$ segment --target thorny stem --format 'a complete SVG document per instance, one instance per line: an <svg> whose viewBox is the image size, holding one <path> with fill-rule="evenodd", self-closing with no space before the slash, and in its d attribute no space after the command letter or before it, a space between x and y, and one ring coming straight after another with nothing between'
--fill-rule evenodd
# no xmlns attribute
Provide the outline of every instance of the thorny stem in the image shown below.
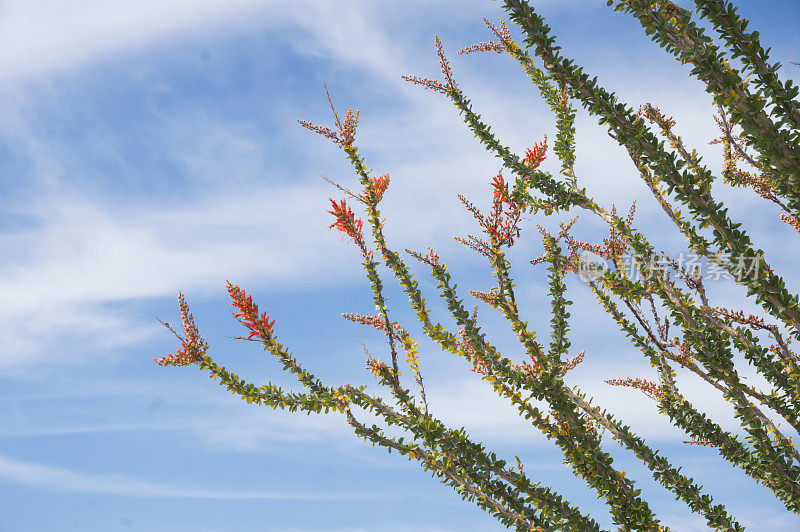
<svg viewBox="0 0 800 532"><path fill-rule="evenodd" d="M659 409L690 434L718 447L724 457L769 486L790 510L800 511L800 453L748 396L781 414L795 430L799 430L800 368L777 326L710 307L701 279L691 280L675 265L686 284L702 298L700 308L661 271L642 286L608 272L602 280L625 304L647 335L643 338L596 283L588 283L605 307L657 368L663 385L648 384L642 391L658 390ZM342 122L325 87L338 131L300 121L304 126L326 136L343 148L364 186L365 197L349 194L365 203L380 255L408 294L427 335L445 349L464 357L537 428L556 441L575 472L608 501L615 522L624 529L665 530L623 471L615 470L596 430L598 424L645 463L656 479L704 517L712 528L742 530L741 526L692 482L625 427L563 382L563 374L574 365L561 360L569 351L565 274L570 264L556 244L575 220L555 238L545 235L546 256L549 262L554 330L547 354L521 319L502 245L514 244L492 232L490 245L480 243L495 272L499 292L491 304L504 314L534 365L517 366L490 345L458 298L445 267L433 251L426 257L410 252L431 267L448 307L458 322L461 340L431 319L416 282L398 255L386 245L378 203L388 180L379 193L353 143L359 114L349 111ZM370 369L391 391L399 411L350 384L331 389L303 368L275 339L269 320L238 287L228 286L242 313L237 315L270 352L311 392L306 394L286 393L271 383L258 388L212 362L181 294L179 298L186 336L178 353L156 360L163 365L198 365L247 402L309 412L341 411L357 434L374 443L409 456L506 523L522 530L599 530L599 526L546 488L531 484L523 474L507 469L504 462L430 415L412 339L400 336L416 375L423 407L418 408L410 392L401 386L394 334L375 261L364 243L360 220L346 229L362 250L377 309L389 340L392 368L372 360ZM539 170L530 155L520 159L493 137L458 88L437 36L436 45L446 83L412 77L406 79L449 96L480 140L519 176L511 196L516 209L525 206L548 213L576 206L594 213L612 227L612 239L642 254L653 253L651 245L625 221L597 205L578 184L574 171L574 111L567 99L572 95L610 124L609 135L624 145L662 209L701 255L716 261L712 245L666 200L659 179L689 207L700 228L714 227L714 245L748 257L755 254L748 238L709 195L713 176L670 128L674 123L648 104L643 112L659 126L683 161L675 162L622 104L560 57L539 16L522 0L504 0L548 71L534 67L530 56L512 41L504 22L499 30L487 22L501 43L483 43L471 49L505 51L519 60L557 116L557 150L566 184ZM726 161L731 164L730 147L756 169L766 169L761 177L728 169L722 176L751 184L764 197L776 203L800 224L796 184L800 162L791 136L767 116L742 81L718 100ZM633 12L679 59L695 63L700 77L712 88L721 88L739 75L725 62L727 70L709 73L702 69L720 62L713 45L707 57L689 54L711 42L670 1L618 0L619 8ZM776 108L797 126L800 116L791 85L781 86L764 56L752 50L738 18L719 0L697 0L698 12L712 20L758 76L759 82L777 102ZM754 450L748 449L680 397L668 359L692 371L730 400ZM789 333L800 338L800 310L780 279L760 257L761 275L748 285L765 309L788 325ZM743 383L733 365L730 342L782 393L764 394ZM386 436L378 426L367 427L351 413L352 404L412 433L425 447ZM762 152L759 160L750 157L734 135L723 108L731 110L732 123L744 127L747 140ZM676 325L684 329L684 342L669 341L669 315L661 321L652 295L657 295ZM763 350L752 332L729 323L737 322L770 331L777 344ZM642 297L648 300L655 324L652 328L639 303ZM552 419L529 403L534 398L548 403ZM535 188L545 199L534 198L527 192ZM788 207L773 192L789 199ZM693 172L680 172L685 162ZM763 138L752 136L759 127Z"/></svg>
<svg viewBox="0 0 800 532"><path fill-rule="evenodd" d="M367 428L357 420L348 409L346 413L348 423L356 430L356 434L361 435L382 446L398 450L404 453L416 456L438 475L446 478L456 485L462 490L484 502L498 513L505 516L522 530L529 530L532 522L534 526L542 527L543 523L535 516L527 517L508 509L499 501L484 492L472 482L466 481L461 476L454 473L440 460L435 459L432 455L420 447L401 444L395 440L385 437L373 428Z"/></svg>

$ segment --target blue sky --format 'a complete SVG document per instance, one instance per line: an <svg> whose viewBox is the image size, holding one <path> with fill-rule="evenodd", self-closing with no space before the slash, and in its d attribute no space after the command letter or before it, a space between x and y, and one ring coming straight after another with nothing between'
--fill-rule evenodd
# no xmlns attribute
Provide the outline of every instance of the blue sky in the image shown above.
<svg viewBox="0 0 800 532"><path fill-rule="evenodd" d="M343 155L330 142L301 128L295 119L332 124L321 82L325 79L338 110L360 109L357 143L370 168L393 179L381 205L391 248L436 248L471 305L467 289L487 290L493 284L486 261L452 239L476 232L477 226L455 196L460 192L486 208L498 165L474 140L446 99L401 81L402 73L439 77L432 36L440 35L460 86L500 138L519 153L545 133L554 138L553 118L510 58L493 54L456 56L460 47L490 39L481 17L497 22L504 15L496 1L340 1L172 0L3 2L0 11L0 345L0 531L75 530L217 531L498 530L500 526L405 459L362 444L339 417L294 415L249 407L194 368L159 368L152 358L176 350L175 338L155 319L177 322L177 290L184 292L215 359L248 380L297 386L259 347L228 339L243 332L230 315L225 279L244 287L274 319L278 339L328 383L372 384L358 336L378 356L386 351L380 334L342 319L341 312L370 313L375 308L357 249L329 228L328 199L342 197L320 174L351 188L357 183ZM720 166L710 99L685 68L645 38L636 20L613 13L602 1L536 1L566 53L632 106L650 101L677 119L677 129L714 170ZM588 354L570 378L686 469L753 530L793 530L797 521L746 476L726 466L711 450L681 445L682 438L638 392L608 387L603 378L655 375L595 304L584 284L571 278L573 347ZM384 270L392 319L402 322L418 338L432 411L509 458L518 453L528 472L610 523L605 507L562 465L560 453L487 390L468 366L424 339L404 296ZM682 238L670 229L622 150L583 111L578 114L576 174L600 203L625 209L638 198L637 225L661 248L681 252ZM766 201L720 184L714 191L746 227L794 293L800 289L795 263L799 241ZM738 1L787 77L799 78L800 40L796 32L800 6L795 0L764 2ZM523 237L511 252L521 310L542 338L549 334L544 274L526 263L541 252L536 222L553 229L557 219L527 219ZM611 442L608 448L637 481L659 516L675 530L704 530L700 523ZM729 427L733 416L724 403L686 375L681 389ZM479 316L489 337L513 356L520 351L500 318L482 305ZM740 289L721 283L709 286L719 304L754 310ZM427 271L409 261L441 322L449 324ZM587 241L603 237L606 230L584 215L575 232Z"/></svg>

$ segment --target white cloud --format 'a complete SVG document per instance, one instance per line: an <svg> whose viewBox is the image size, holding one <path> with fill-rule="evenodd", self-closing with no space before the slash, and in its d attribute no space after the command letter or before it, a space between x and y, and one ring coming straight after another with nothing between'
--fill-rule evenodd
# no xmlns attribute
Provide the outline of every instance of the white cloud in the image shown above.
<svg viewBox="0 0 800 532"><path fill-rule="evenodd" d="M224 291L224 279L242 280L259 274L277 280L297 281L306 277L321 283L342 275L349 249L326 231L325 198L318 185L313 195L303 188L287 187L206 199L207 205L194 204L166 212L146 210L127 215L77 196L62 197L38 210L36 227L25 231L25 238L12 243L16 251L4 266L0 286L0 337L7 348L0 357L0 366L16 363L43 350L53 339L65 335L80 341L92 339L97 347L108 348L145 339L160 327L157 323L138 324L122 312L109 313L106 303L175 294L176 289ZM338 269L314 270L315 265ZM303 224L288 223L293 219L305 220ZM327 256L329 260L321 264L320 257Z"/></svg>
<svg viewBox="0 0 800 532"><path fill-rule="evenodd" d="M21 461L0 453L0 480L42 489L134 497L222 499L264 499L320 501L325 500L333 501L384 498L391 498L392 494L382 494L371 491L369 493L347 492L328 493L274 490L212 489L165 484L119 475L89 473L48 466L40 463Z"/></svg>
<svg viewBox="0 0 800 532"><path fill-rule="evenodd" d="M281 3L259 0L147 0L132 2L125 0L85 0L81 1L34 0L28 1L4 2L0 11L0 66L5 83L55 71L66 71L116 54L138 50L163 40L173 40L187 31L202 26L215 26L269 18L255 16L254 12L263 11Z"/></svg>
<svg viewBox="0 0 800 532"><path fill-rule="evenodd" d="M392 6L360 0L297 0L290 2L274 0L120 0L33 0L4 2L0 8L0 66L4 84L56 72L65 72L120 55L179 40L201 32L207 35L246 31L260 28L289 29L298 48L307 54L334 55L345 62L366 67L394 78L398 77L396 61L400 55L388 41L381 25L406 13L418 12L425 2L405 2L403 11L395 13ZM458 5L461 18L473 12L476 16L494 7L478 1L468 2L450 2L450 6ZM428 11L448 8L426 6ZM465 3L473 9L465 13Z"/></svg>
<svg viewBox="0 0 800 532"><path fill-rule="evenodd" d="M353 447L361 447L342 414L305 415L246 404L237 397L222 393L214 383L189 379L185 385L173 381L167 386L147 381L114 382L104 381L81 383L62 381L47 393L11 396L0 412L0 439L42 438L72 435L90 437L96 434L170 432L194 446L197 442L209 449L242 452L257 452L291 444L322 440L335 443L339 451L350 452ZM292 383L286 389L301 390L301 385ZM120 415L120 402L125 404L124 415ZM91 410L81 406L92 403Z"/></svg>
<svg viewBox="0 0 800 532"><path fill-rule="evenodd" d="M0 236L4 260L0 267L0 370L62 358L59 346L83 344L86 358L72 358L75 364L145 340L162 328L111 305L174 295L177 288L192 294L222 293L226 276L249 288L267 285L300 286L310 280L329 285L361 275L354 248L328 229L327 198L335 193L327 184L298 182L275 185L260 145L270 139L255 132L250 123L223 119L209 111L160 116L165 126L158 137L171 161L206 191L178 204L158 198L134 208L66 184L64 155L76 161L84 153L39 137L27 119L36 107L18 87L28 80L69 72L194 36L279 28L299 53L321 56L331 61L331 69L356 66L396 105L388 112L363 113L358 142L377 173L390 172L394 181L381 207L393 248L435 246L454 266L457 246L450 239L453 234L475 233L476 225L454 195L460 191L484 207L489 200L489 181L500 165L476 144L446 100L416 87L398 90L400 73L439 75L429 35L423 45L404 44L386 3L340 1L170 0L57 2L53 0L4 3L0 10L0 82L16 99L3 105L5 140L28 156L34 201L13 208L34 221L24 231ZM59 426L48 425L54 417L6 427L5 437L37 437L114 432L176 431L215 450L258 452L279 445L321 440L345 452L362 445L339 416L308 416L231 406L230 397L211 389L219 404L206 397L194 404L213 405L207 416L173 418L168 414L110 423L64 415ZM0 479L37 488L143 497L331 500L365 498L369 494L349 493L341 495L178 486L129 477L72 471L0 455ZM464 425L474 441L539 446L546 439L478 378L428 387L433 413L455 428ZM651 443L686 439L639 391L607 387L602 378L653 374L635 351L619 370L602 357L623 364L625 356L598 348L575 373L575 381L601 405ZM469 59L453 58L456 72L472 91L475 108L516 151L546 131L553 138L552 122L542 114L535 94L497 86L497 79L470 78ZM642 188L631 164L591 117L578 119L579 179L605 205L613 201L622 209ZM698 88L670 83L654 96L640 70L636 78L595 72L627 90L622 99L650 98L675 118L687 141L709 156L716 150L702 143L716 132ZM689 379L680 388L726 428L735 426L728 404L708 398L708 386ZM658 227L655 202L643 201L638 211L643 228ZM327 141L310 134L298 143L314 158L323 159L319 146ZM120 395L158 395L160 388L139 384L119 387ZM319 170L347 186L353 186L352 174L331 174L321 159ZM797 250L772 237L769 245L790 259ZM213 185L214 176L225 173L226 183L242 185L239 191ZM482 33L464 43L445 42L451 57L460 45L486 38ZM474 16L487 15L491 3L475 1ZM346 102L333 93L337 106L359 108L358 101ZM528 240L538 245L533 223L526 224ZM757 199L736 204L738 210L760 205ZM531 301L540 301L544 294L527 290ZM451 8L456 2L442 2L430 10ZM582 308L589 298L577 296L575 308ZM429 384L451 376L430 374ZM381 463L401 463L394 454ZM535 464L535 470L564 466ZM301 117L329 123L328 117Z"/></svg>
<svg viewBox="0 0 800 532"><path fill-rule="evenodd" d="M22 112L5 131L25 147L34 166L33 175L49 185L42 197L20 213L37 219L31 228L4 239L9 251L0 282L0 338L7 348L0 357L0 366L37 362L58 337L94 342L95 351L144 340L160 328L156 323L141 324L133 316L107 313L107 303L174 295L176 289L208 293L221 290L226 276L243 283L297 285L313 278L320 285L358 276L354 249L328 230L327 197L333 194L328 184L257 185L254 181L268 164L257 146L266 139L253 136L248 124L223 120L210 114L162 118L165 124L183 124L167 129L161 137L175 161L183 165L186 175L206 184L227 167L227 180L243 184L241 191L221 191L218 187L178 206L157 200L134 209L96 199L85 191L67 187L58 178L64 171L57 154L26 127ZM229 2L203 1L184 16L188 3L175 0L167 2L142 2L134 9L124 2L85 2L73 5L44 2L8 5L8 19L20 28L15 38L42 41L25 45L33 58L75 54L33 67L48 73L57 62L65 68L179 35L183 29L202 28L233 19L303 30L294 45L305 53L325 54L338 64L359 65L388 85L400 85L399 76L409 64L418 73L437 70L433 51L408 50L397 44L396 32L381 9L358 2ZM376 172L390 171L394 180L382 206L390 242L396 248L455 247L449 237L477 228L454 194L461 191L481 206L488 202L488 184L499 165L472 140L450 105L419 89L401 93L413 101L413 109L363 117L359 135L368 159L386 164ZM631 193L640 182L631 164L591 118L579 120L579 178L600 201L613 199L626 208L628 197L619 202L619 192ZM475 107L517 149L546 131L552 121L541 117L537 107L529 109L530 94L495 90L495 80L465 79L476 87ZM682 109L678 126L697 142L715 133L699 89L672 85L653 98L665 110ZM645 228L653 225L655 202L641 202L638 216ZM614 78L634 98L652 84ZM303 141L312 154L324 140L310 135ZM38 31L57 21L67 20L51 33ZM423 150L424 156L408 161L407 150ZM75 50L62 44L77 39ZM254 16L268 9L273 16ZM536 240L530 222L528 236ZM353 181L332 176L346 185Z"/></svg>

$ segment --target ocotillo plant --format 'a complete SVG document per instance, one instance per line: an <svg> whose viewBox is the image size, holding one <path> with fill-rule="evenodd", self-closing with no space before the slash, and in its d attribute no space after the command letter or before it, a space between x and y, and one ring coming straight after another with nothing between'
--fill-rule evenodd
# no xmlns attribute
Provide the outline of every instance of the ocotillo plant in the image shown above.
<svg viewBox="0 0 800 532"><path fill-rule="evenodd" d="M329 385L318 379L278 341L276 326L243 289L229 282L227 287L238 318L248 331L247 339L260 342L306 389L302 393L248 383L213 360L182 295L178 295L184 332L179 351L156 360L162 366L197 365L249 403L311 413L340 412L357 435L374 444L409 457L504 524L521 530L601 530L597 520L528 475L520 463L513 467L461 430L449 428L428 407L416 340L390 317L378 268L381 263L393 273L409 299L426 334L446 351L464 359L496 392L517 408L522 416L559 447L572 471L607 503L614 523L624 530L667 530L631 479L615 465L607 451L606 431L649 469L654 479L717 530L744 530L736 517L656 449L564 380L564 375L582 361L584 352L571 357L565 275L580 274L605 311L658 371L659 382L635 378L611 379L608 384L634 387L655 401L664 417L687 434L686 443L710 446L723 458L764 486L792 512L800 513L800 456L789 434L772 421L781 417L788 430L800 430L800 358L789 346L800 337L799 301L726 207L712 196L712 184L719 179L677 133L675 121L649 103L634 111L563 55L543 18L525 0L504 0L504 7L525 38L515 43L506 24L485 21L495 40L463 48L462 54L493 50L517 61L557 117L553 151L560 161L560 177L539 169L548 149L547 137L520 155L514 153L494 135L458 86L438 36L435 41L443 80L404 75L405 80L447 96L482 146L501 160L502 168L491 183L492 212L485 216L465 197L460 198L487 235L459 240L488 259L498 285L487 292L470 293L504 315L528 359L517 363L492 345L467 309L438 253L404 250L429 268L442 298L459 326L455 332L434 321L410 268L386 240L379 205L390 183L388 175L373 177L355 143L359 114L350 110L341 120L332 103L335 127L299 123L337 143L350 162L362 188L358 194L336 184L350 199L331 200L332 227L345 233L360 249L378 314L345 314L344 318L377 328L387 336L389 359L367 358L367 365L391 400L368 391L366 385ZM778 68L731 4L722 0L696 0L694 13L665 0L610 0L608 5L639 20L646 34L683 63L694 65L691 73L715 99L719 129L724 159L722 181L749 189L778 206L780 219L800 233L800 105L795 84L778 80ZM575 102L579 102L627 152L640 175L670 221L688 241L689 250L744 287L765 312L763 317L716 306L710 301L697 266L658 251L634 225L635 202L625 218L594 200L575 174ZM582 210L608 224L611 235L601 243L582 242L572 235L575 216L554 235L539 227L545 252L530 263L547 264L552 315L550 345L540 344L518 310L509 261L504 253L520 236L522 213L547 215ZM732 404L742 434L728 431L680 394L677 368L694 373ZM771 386L764 392L745 383L734 359L740 354ZM347 202L363 204L373 240L369 244L363 223ZM415 392L401 379L401 355L412 370ZM377 417L384 425L364 423L365 412ZM705 19L717 38L698 25L696 17ZM388 435L388 427L406 433L404 438Z"/></svg>

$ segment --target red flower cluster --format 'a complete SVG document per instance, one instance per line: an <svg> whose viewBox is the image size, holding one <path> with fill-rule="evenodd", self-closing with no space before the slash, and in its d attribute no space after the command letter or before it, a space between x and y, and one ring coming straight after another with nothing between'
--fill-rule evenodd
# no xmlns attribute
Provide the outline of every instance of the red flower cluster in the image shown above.
<svg viewBox="0 0 800 532"><path fill-rule="evenodd" d="M372 251L368 250L362 234L362 229L363 225L361 220L356 218L354 213L346 204L345 200L341 200L338 204L332 199L330 200L334 210L328 212L336 218L335 222L329 226L329 229L336 228L350 236L359 247L363 255L366 259L371 261L373 256ZM381 195L388 185L388 174L377 178L382 188Z"/></svg>
<svg viewBox="0 0 800 532"><path fill-rule="evenodd" d="M382 316L365 315L354 313L342 313L341 315L346 319L366 325L370 325L377 329L377 330L386 331L386 326L385 321ZM397 323L392 323L393 331L392 336L399 341L402 341L409 336L409 332L403 327Z"/></svg>
<svg viewBox="0 0 800 532"><path fill-rule="evenodd" d="M523 361L521 365L522 370L528 374L534 376L539 372L540 366L537 360L531 355L530 358L531 362Z"/></svg>
<svg viewBox="0 0 800 532"><path fill-rule="evenodd" d="M169 354L165 356L154 358L154 361L161 366L186 366L195 363L199 363L209 348L208 344L200 336L192 315L182 293L179 292L178 298L181 318L186 337L182 337L167 323L161 322L180 339L182 344L180 349L173 354Z"/></svg>
<svg viewBox="0 0 800 532"><path fill-rule="evenodd" d="M492 185L494 189L493 198L497 201L503 202L510 203L510 197L508 185L504 180L501 170L493 179Z"/></svg>
<svg viewBox="0 0 800 532"><path fill-rule="evenodd" d="M228 291L233 301L231 305L240 311L234 316L241 319L242 324L250 330L249 339L255 336L265 339L269 338L273 333L274 320L270 321L265 311L259 315L258 305L252 301L252 296L247 295L244 290L226 280Z"/></svg>
<svg viewBox="0 0 800 532"><path fill-rule="evenodd" d="M519 237L521 230L518 226L521 213L520 206L510 197L508 183L505 182L501 171L494 178L492 184L494 189L493 198L494 210L495 208L494 226L490 230L500 241L505 242L510 246L513 246L515 238ZM499 219L502 212L504 220Z"/></svg>
<svg viewBox="0 0 800 532"><path fill-rule="evenodd" d="M547 143L547 137L545 133L544 140L540 143L535 143L533 148L526 150L525 159L526 163L533 168L537 168L546 157Z"/></svg>
<svg viewBox="0 0 800 532"><path fill-rule="evenodd" d="M384 193L388 187L390 181L388 173L378 177L372 177L372 185L375 190L378 202L381 200Z"/></svg>
<svg viewBox="0 0 800 532"><path fill-rule="evenodd" d="M575 367L583 361L585 355L585 351L582 351L570 359L563 362L560 372L562 376ZM534 377L540 372L541 367L538 361L531 355L530 358L531 362L523 361L520 367L529 375Z"/></svg>
<svg viewBox="0 0 800 532"><path fill-rule="evenodd" d="M583 350L576 355L566 360L562 368L562 374L563 374L572 369L573 369L584 360L585 354L585 350Z"/></svg>
<svg viewBox="0 0 800 532"><path fill-rule="evenodd" d="M797 218L787 214L780 214L779 216L782 221L788 224L792 227L798 232L800 232L800 225Z"/></svg>
<svg viewBox="0 0 800 532"><path fill-rule="evenodd" d="M658 399L662 392L662 386L657 384L654 382L639 378L627 378L625 379L613 379L605 380L606 383L616 386L625 386L638 389L652 398L658 400Z"/></svg>
<svg viewBox="0 0 800 532"><path fill-rule="evenodd" d="M363 239L362 234L362 221L356 218L352 210L346 205L346 201L343 199L337 204L334 200L329 198L334 210L328 212L336 218L335 222L329 226L329 229L336 228L346 233L357 243Z"/></svg>

